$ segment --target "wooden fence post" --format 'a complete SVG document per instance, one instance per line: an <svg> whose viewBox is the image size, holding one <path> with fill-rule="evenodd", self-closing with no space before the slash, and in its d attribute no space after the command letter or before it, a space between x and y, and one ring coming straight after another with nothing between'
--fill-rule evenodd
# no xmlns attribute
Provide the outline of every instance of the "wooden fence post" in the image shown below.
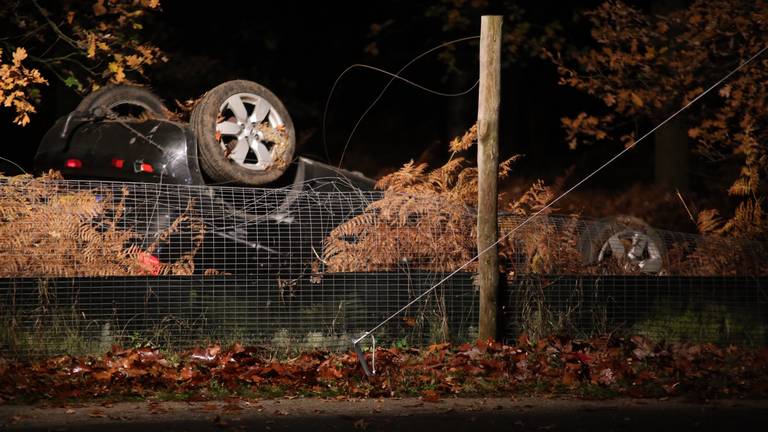
<svg viewBox="0 0 768 432"><path fill-rule="evenodd" d="M500 95L500 67L502 16L481 16L479 101L477 125L478 135L478 203L477 232L478 252L486 251L480 255L478 263L478 272L480 295L479 326L479 339L497 338L497 296L499 277L497 246L489 247L498 240L497 208L498 204L498 189L497 182L499 158L498 143L498 134Z"/></svg>

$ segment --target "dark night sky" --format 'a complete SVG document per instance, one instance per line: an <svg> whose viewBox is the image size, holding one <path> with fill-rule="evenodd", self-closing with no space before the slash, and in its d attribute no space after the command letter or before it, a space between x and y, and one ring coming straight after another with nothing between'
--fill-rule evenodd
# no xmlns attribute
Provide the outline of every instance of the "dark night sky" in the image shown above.
<svg viewBox="0 0 768 432"><path fill-rule="evenodd" d="M145 30L148 38L167 52L171 61L150 71L153 89L166 101L196 97L223 81L236 78L254 80L268 87L284 101L294 120L298 136L308 137L299 152L326 161L321 128L323 109L334 81L345 68L355 63L367 63L393 72L424 51L454 37L479 34L479 19L464 33L447 35L441 31L439 22L424 17L430 2L410 1L378 2L249 2L243 1L204 3L163 0L163 10ZM503 77L501 154L526 153L518 173L530 177L554 178L570 165L577 164L577 171L593 168L618 149L608 145L575 152L568 150L559 127L559 117L583 111L588 100L558 85L554 67L542 61L534 60L504 69ZM396 82L361 124L350 145L344 165L374 176L414 158L437 163L445 160L447 141L475 122L477 91L456 99L435 96ZM330 160L335 164L354 124L388 81L388 76L357 69L341 80L330 104L327 127ZM10 138L0 148L1 156L13 158L29 169L38 141L55 119L73 109L80 97L67 90L45 92L45 101L30 125L23 129L9 125L7 109L1 115L3 135ZM403 74L407 78L439 91L454 92L470 86L477 78L477 44L465 43L455 47L462 75L447 79L445 65L434 55L423 58ZM544 23L556 18L569 23L575 12L556 3L522 1L532 21ZM605 175L611 178L648 179L648 170L643 167L649 153L640 150ZM394 22L377 42L381 53L376 58L364 53L372 23L390 20ZM571 39L585 35L568 34Z"/></svg>

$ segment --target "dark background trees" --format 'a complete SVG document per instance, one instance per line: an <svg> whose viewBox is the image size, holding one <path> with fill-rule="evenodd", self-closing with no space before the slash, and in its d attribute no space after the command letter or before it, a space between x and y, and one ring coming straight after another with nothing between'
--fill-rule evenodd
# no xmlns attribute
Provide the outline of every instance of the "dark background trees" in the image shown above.
<svg viewBox="0 0 768 432"><path fill-rule="evenodd" d="M125 69L126 79L149 85L169 103L195 98L218 83L235 77L259 81L279 95L286 103L304 140L303 152L325 159L320 130L324 105L335 80L344 69L355 63L368 63L394 72L420 53L451 39L479 34L479 15L492 8L485 2L427 2L397 1L364 5L350 1L323 4L299 2L276 2L255 5L250 2L230 2L220 5L194 6L182 1L164 0L156 9L131 0L120 2L144 10L134 38L162 50L161 59L145 69L146 77ZM445 100L396 81L359 127L345 156L348 164L372 175L418 157L441 159L445 142L474 123L477 93ZM525 63L526 67L508 67L505 94L507 119L505 130L518 136L503 143L529 155L549 153L561 138L558 130L559 116L540 116L560 109L556 71L549 62L524 53L525 62L515 60L521 40L507 40L508 65ZM330 159L336 162L355 122L388 81L388 76L368 70L355 70L342 78L330 102L327 129ZM435 90L454 92L469 88L477 78L477 43L468 41L425 57L404 71L405 77ZM49 80L48 86L37 86L46 103L36 104L39 112L32 116L33 123L23 129L2 127L25 142L21 145L2 147L3 156L15 155L28 164L38 139L54 118L72 109L80 98L76 88L63 85L40 62L28 62L28 66L38 68ZM97 1L41 2L67 31L66 17L72 8L99 24L91 10ZM545 21L570 20L574 10L559 8L555 10L530 1L528 7ZM105 57L96 76L77 76L85 94L89 89L88 77L100 84L115 78L114 74L104 73L114 54L97 50L97 56ZM71 47L56 41L59 37L47 28L46 41L32 44L27 39L8 40L39 53L55 42L69 54ZM7 21L20 10L27 15L40 15L30 0L4 1ZM550 171L549 162L530 157L531 172ZM529 19L517 6L509 23ZM3 27L11 38L25 32L12 25ZM110 13L111 22L120 19L119 13ZM456 22L447 23L458 13L463 17ZM492 10L505 11L513 6L505 5ZM83 57L88 48L83 37Z"/></svg>

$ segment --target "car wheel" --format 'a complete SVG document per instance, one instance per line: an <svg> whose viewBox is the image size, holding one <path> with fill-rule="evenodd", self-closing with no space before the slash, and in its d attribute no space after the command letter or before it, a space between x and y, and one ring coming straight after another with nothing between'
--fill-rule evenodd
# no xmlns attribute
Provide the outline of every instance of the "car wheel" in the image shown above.
<svg viewBox="0 0 768 432"><path fill-rule="evenodd" d="M579 239L579 248L583 258L583 262L588 265L603 264L613 261L620 266L621 270L630 273L646 273L657 274L663 271L666 249L662 238L653 228L639 218L628 216L619 216L587 224Z"/></svg>
<svg viewBox="0 0 768 432"><path fill-rule="evenodd" d="M170 114L163 103L161 99L145 88L128 85L108 85L85 97L76 108L77 111L92 113L97 116L132 117L140 118L144 116L149 116L153 118L168 119Z"/></svg>
<svg viewBox="0 0 768 432"><path fill-rule="evenodd" d="M193 110L190 122L197 139L201 165L206 175L215 182L232 183L255 186L274 181L282 175L292 160L295 147L295 133L292 121L282 102L269 90L253 81L237 80L224 83L207 92Z"/></svg>

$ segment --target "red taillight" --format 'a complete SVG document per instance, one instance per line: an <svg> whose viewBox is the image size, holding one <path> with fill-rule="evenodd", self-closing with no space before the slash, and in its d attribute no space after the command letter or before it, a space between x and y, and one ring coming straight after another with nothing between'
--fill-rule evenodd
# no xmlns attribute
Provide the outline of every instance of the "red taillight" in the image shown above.
<svg viewBox="0 0 768 432"><path fill-rule="evenodd" d="M82 162L78 159L70 159L66 160L65 165L67 168L71 168L76 169L82 168Z"/></svg>
<svg viewBox="0 0 768 432"><path fill-rule="evenodd" d="M124 161L123 159L119 159L113 158L111 162L112 166L119 169L122 169L124 165Z"/></svg>
<svg viewBox="0 0 768 432"><path fill-rule="evenodd" d="M152 173L155 171L154 170L151 164L147 163L142 160L136 160L133 165L134 170L136 173L143 172L148 173Z"/></svg>

